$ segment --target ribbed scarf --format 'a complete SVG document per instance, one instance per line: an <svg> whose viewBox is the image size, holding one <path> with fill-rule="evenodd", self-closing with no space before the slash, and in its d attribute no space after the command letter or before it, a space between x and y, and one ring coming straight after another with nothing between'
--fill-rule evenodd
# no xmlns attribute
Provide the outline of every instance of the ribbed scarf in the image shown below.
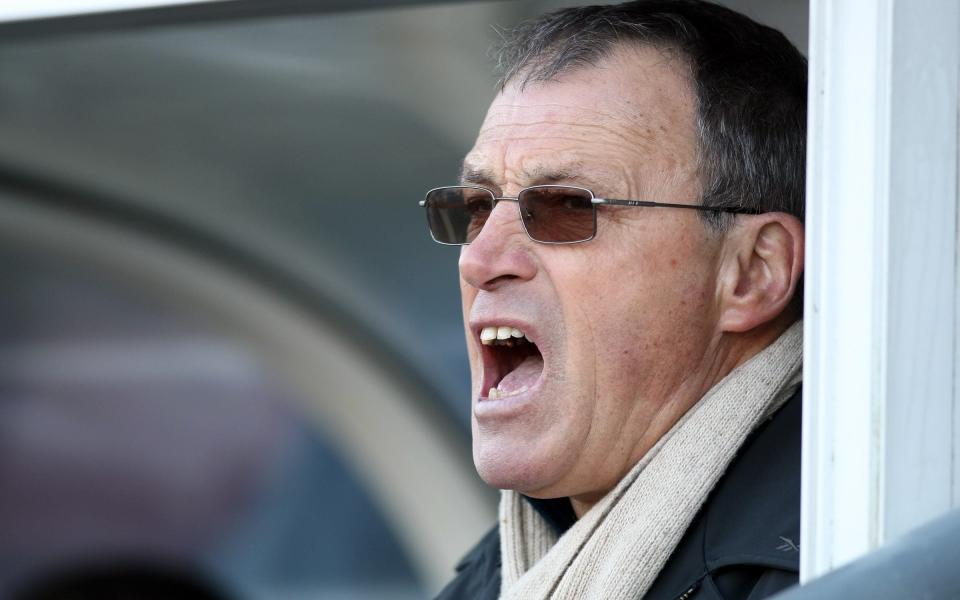
<svg viewBox="0 0 960 600"><path fill-rule="evenodd" d="M653 447L609 493L558 539L552 527L519 493L508 490L501 493L500 520L502 572L501 598L530 600L543 599L636 599L644 596L708 496L749 434L765 419L773 414L795 391L802 377L802 322L796 322L772 344L721 380Z"/></svg>

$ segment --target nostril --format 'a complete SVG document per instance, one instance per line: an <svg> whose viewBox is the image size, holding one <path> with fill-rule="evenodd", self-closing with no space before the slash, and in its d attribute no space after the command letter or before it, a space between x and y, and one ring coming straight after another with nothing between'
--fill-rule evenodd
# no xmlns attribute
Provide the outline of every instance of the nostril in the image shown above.
<svg viewBox="0 0 960 600"><path fill-rule="evenodd" d="M507 283L532 279L537 271L533 260L525 251L513 249L503 252L468 254L466 249L461 257L459 268L461 276L466 283L475 288L487 291L491 291Z"/></svg>
<svg viewBox="0 0 960 600"><path fill-rule="evenodd" d="M516 275L510 274L506 274L494 278L486 283L487 288L496 288L498 285L520 278Z"/></svg>
<svg viewBox="0 0 960 600"><path fill-rule="evenodd" d="M536 262L532 254L532 244L523 232L508 232L502 222L495 224L489 220L486 226L472 243L462 248L459 263L459 269L461 276L466 283L477 289L490 290L510 281L532 279L536 272Z"/></svg>

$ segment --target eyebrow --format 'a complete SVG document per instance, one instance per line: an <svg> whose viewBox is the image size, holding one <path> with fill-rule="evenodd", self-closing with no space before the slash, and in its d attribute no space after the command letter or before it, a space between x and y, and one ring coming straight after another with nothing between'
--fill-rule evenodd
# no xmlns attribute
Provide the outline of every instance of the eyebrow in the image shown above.
<svg viewBox="0 0 960 600"><path fill-rule="evenodd" d="M495 177L492 172L481 168L468 167L465 163L462 167L459 179L461 184L469 184L485 186L495 186Z"/></svg>
<svg viewBox="0 0 960 600"><path fill-rule="evenodd" d="M522 174L527 181L550 184L562 181L579 181L585 178L581 163L567 167L555 168L550 168L543 166L538 166L528 171L523 171Z"/></svg>
<svg viewBox="0 0 960 600"><path fill-rule="evenodd" d="M528 170L522 170L520 173L522 180L532 185L541 184L549 184L566 181L589 183L593 180L581 171L582 163L577 163L561 168L542 166L536 166ZM460 183L493 187L499 187L496 181L496 177L490 170L469 166L464 162L460 176Z"/></svg>

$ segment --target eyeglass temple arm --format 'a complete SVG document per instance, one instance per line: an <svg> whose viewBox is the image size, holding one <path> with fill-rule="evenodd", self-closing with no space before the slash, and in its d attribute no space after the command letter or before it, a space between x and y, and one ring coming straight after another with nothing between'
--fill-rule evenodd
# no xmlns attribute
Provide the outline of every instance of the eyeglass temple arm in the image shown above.
<svg viewBox="0 0 960 600"><path fill-rule="evenodd" d="M493 197L497 201L504 201L519 202L519 199L516 197ZM421 207L426 207L426 200L420 200L417 204Z"/></svg>
<svg viewBox="0 0 960 600"><path fill-rule="evenodd" d="M658 207L679 208L712 212L726 212L740 214L758 214L760 211L754 208L738 207L715 207L698 205L667 203L656 202L652 201L630 200L598 198L594 198L590 201L595 205L610 205L640 207Z"/></svg>
<svg viewBox="0 0 960 600"><path fill-rule="evenodd" d="M641 207L659 207L678 208L714 212L726 212L738 214L758 214L759 210L754 208L738 207L714 207L698 205L667 203L663 203L651 201L630 200L599 198L594 198L590 201L595 205L611 205ZM499 197L495 199L498 200L518 201L516 198L506 197ZM426 206L426 200L421 200L417 203L421 208Z"/></svg>

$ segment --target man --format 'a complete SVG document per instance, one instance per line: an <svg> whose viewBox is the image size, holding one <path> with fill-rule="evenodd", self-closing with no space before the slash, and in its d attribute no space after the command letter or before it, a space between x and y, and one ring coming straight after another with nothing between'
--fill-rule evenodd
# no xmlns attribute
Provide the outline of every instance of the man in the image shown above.
<svg viewBox="0 0 960 600"><path fill-rule="evenodd" d="M795 582L798 557L801 304L806 66L804 58L782 35L722 7L695 0L650 0L611 6L566 9L524 24L508 36L500 56L503 84L464 163L461 186L431 190L423 203L436 241L463 245L459 264L465 328L472 375L474 460L481 478L502 491L499 525L466 557L440 598L763 598Z"/></svg>

